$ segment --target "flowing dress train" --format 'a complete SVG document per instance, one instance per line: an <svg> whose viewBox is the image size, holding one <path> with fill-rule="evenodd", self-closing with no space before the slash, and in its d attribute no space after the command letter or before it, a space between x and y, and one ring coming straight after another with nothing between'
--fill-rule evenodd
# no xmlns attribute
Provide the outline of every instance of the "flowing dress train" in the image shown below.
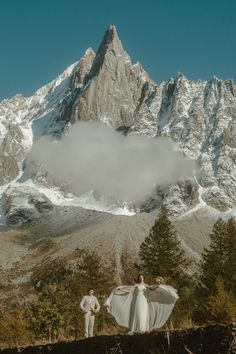
<svg viewBox="0 0 236 354"><path fill-rule="evenodd" d="M162 327L169 317L178 298L177 291L173 287L166 285L152 286L148 286L145 284L137 284L134 286L121 286L114 289L109 297L105 302L105 306L107 306L108 312L113 315L119 325L129 328L131 332L142 333L152 329Z"/></svg>

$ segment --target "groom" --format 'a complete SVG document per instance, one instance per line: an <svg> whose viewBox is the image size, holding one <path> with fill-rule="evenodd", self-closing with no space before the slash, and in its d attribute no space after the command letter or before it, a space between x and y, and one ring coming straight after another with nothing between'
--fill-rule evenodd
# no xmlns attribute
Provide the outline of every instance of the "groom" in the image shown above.
<svg viewBox="0 0 236 354"><path fill-rule="evenodd" d="M100 310L100 305L97 299L94 295L94 291L91 287L88 291L88 295L83 296L83 297L80 303L80 307L84 314L85 328L85 336L86 338L94 336L93 335L93 330L94 326L95 314L96 313Z"/></svg>

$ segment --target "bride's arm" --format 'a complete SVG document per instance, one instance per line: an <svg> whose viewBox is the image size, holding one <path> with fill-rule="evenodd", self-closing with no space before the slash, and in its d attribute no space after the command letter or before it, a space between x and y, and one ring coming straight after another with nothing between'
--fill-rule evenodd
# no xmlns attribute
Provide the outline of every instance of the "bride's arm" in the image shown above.
<svg viewBox="0 0 236 354"><path fill-rule="evenodd" d="M147 286L146 285L147 289L152 290L156 290L159 286L159 284L155 285L148 285Z"/></svg>
<svg viewBox="0 0 236 354"><path fill-rule="evenodd" d="M136 286L125 287L127 286L121 286L116 289L119 290L123 292L127 292L125 293L129 292L128 293L133 291L135 287Z"/></svg>
<svg viewBox="0 0 236 354"><path fill-rule="evenodd" d="M147 288L151 290L155 290L161 285L165 284L165 280L162 276L158 276L155 280L156 280L156 285L152 285L148 286L147 284Z"/></svg>

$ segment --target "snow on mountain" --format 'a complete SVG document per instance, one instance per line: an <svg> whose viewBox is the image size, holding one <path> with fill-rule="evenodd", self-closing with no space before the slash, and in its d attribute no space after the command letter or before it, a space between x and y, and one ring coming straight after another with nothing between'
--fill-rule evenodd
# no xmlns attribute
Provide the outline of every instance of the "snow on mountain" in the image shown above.
<svg viewBox="0 0 236 354"><path fill-rule="evenodd" d="M46 212L54 206L58 206L65 207L69 206L110 213L116 215L123 215L130 216L135 215L135 212L129 209L127 203L121 202L118 205L118 202L104 197L96 198L95 199L93 191L87 193L77 197L70 193L62 193L61 189L54 187L50 188L38 183L36 184L29 178L26 182L14 182L8 184L7 188L2 189L2 196L0 202L0 224L5 222L10 225L14 226L23 224L29 221L35 220L41 216L43 212Z"/></svg>
<svg viewBox="0 0 236 354"><path fill-rule="evenodd" d="M17 177L21 170L23 161L31 147L35 136L40 136L46 132L50 134L59 129L56 123L53 126L52 119L60 115L62 101L66 99L69 91L68 80L74 67L78 63L75 63L68 68L55 80L41 88L31 97L25 97L18 95L9 100L7 99L0 102L0 152L1 156L0 167L0 181L2 185Z"/></svg>
<svg viewBox="0 0 236 354"><path fill-rule="evenodd" d="M182 179L173 185L157 186L156 194L150 200L145 202L141 210L146 211L163 209L174 217L189 214L204 206L228 215L236 204L236 85L230 80L221 80L215 77L209 81L190 81L182 74L178 74L176 78L159 84L152 81L139 63L133 65L129 56L124 49L114 26L110 26L106 32L96 54L89 48L79 62L73 64L54 80L40 89L31 97L16 96L10 100L0 101L0 181L3 191L8 183L20 176L27 163L27 156L34 141L44 134L60 137L68 128L73 129L73 123L78 120L100 121L126 134L139 134L151 137L162 136L170 136L177 144L179 149L187 156L197 159L199 167L198 175L193 179ZM97 201L92 192L73 202L86 208L109 211L115 214L132 213L124 206L108 201ZM49 197L55 192L46 184L44 191L37 183L36 177L34 187ZM62 199L66 204L66 200L61 193L57 200ZM18 183L24 182L18 178Z"/></svg>
<svg viewBox="0 0 236 354"><path fill-rule="evenodd" d="M34 141L43 135L48 134L52 135L61 133L70 117L69 111L70 101L74 92L70 86L74 71L78 72L79 77L86 74L90 67L90 63L92 50L90 48L81 59L81 60L71 65L60 75L54 80L36 91L34 95L30 97L24 97L21 95L17 95L11 99L6 99L0 102L0 153L1 157L0 166L0 184L5 184L18 176L22 169L22 164Z"/></svg>

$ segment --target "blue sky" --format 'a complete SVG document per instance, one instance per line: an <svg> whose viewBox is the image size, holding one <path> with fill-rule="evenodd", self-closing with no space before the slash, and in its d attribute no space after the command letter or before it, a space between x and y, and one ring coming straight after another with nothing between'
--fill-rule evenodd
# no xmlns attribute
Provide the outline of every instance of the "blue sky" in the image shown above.
<svg viewBox="0 0 236 354"><path fill-rule="evenodd" d="M223 79L236 79L236 0L125 0L22 0L2 0L0 11L0 41L1 45L0 64L0 99L9 98L18 93L28 96L32 94L35 90L53 79L68 66L79 59L88 47L97 48L107 27L111 24L116 25L124 47L130 55L133 62L140 61L144 68L156 82L160 82L176 75L179 70L191 79L210 79L214 74Z"/></svg>

